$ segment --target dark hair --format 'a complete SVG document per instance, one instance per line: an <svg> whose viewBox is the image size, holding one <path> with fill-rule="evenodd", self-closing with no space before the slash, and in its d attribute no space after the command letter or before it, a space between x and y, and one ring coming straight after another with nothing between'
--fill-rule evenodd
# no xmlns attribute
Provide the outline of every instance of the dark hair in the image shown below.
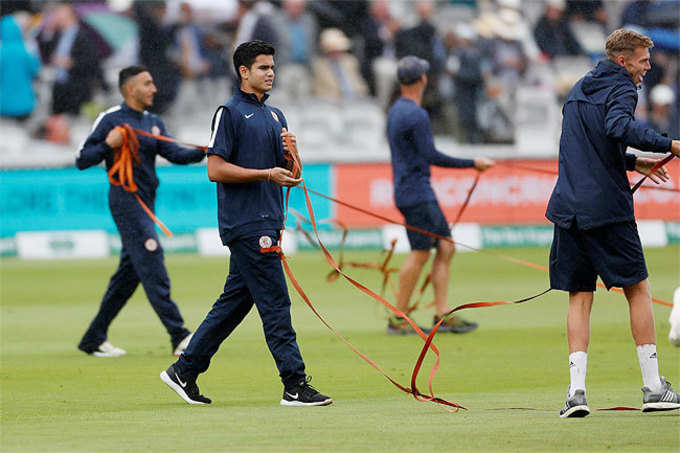
<svg viewBox="0 0 680 453"><path fill-rule="evenodd" d="M118 83L119 89L123 90L122 89L123 85L131 78L143 72L148 72L148 70L145 66L133 65L122 69L119 73Z"/></svg>
<svg viewBox="0 0 680 453"><path fill-rule="evenodd" d="M258 55L275 55L275 49L273 45L267 42L258 40L246 42L238 46L234 53L233 58L234 69L240 82L241 79L239 69L242 66L251 67Z"/></svg>

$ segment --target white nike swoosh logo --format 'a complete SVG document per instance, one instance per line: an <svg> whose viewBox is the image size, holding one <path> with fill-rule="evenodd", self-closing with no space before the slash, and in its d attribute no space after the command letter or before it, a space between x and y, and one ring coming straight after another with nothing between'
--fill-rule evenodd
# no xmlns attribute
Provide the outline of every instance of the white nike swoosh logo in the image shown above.
<svg viewBox="0 0 680 453"><path fill-rule="evenodd" d="M255 114L253 113L249 114L244 115L246 119L247 119L253 116Z"/></svg>
<svg viewBox="0 0 680 453"><path fill-rule="evenodd" d="M179 383L183 388L186 387L187 383L186 382L182 382L182 381L179 377L177 373L175 373L175 377L176 377Z"/></svg>
<svg viewBox="0 0 680 453"><path fill-rule="evenodd" d="M290 398L294 399L298 399L298 393L293 394L286 392L286 396L287 394Z"/></svg>

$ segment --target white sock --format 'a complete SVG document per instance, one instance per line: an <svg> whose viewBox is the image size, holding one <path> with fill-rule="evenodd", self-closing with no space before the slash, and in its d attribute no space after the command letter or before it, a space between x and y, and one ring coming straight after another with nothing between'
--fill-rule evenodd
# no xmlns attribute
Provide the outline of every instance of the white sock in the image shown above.
<svg viewBox="0 0 680 453"><path fill-rule="evenodd" d="M660 378L657 357L657 349L655 344L646 344L637 346L637 350L643 381L643 385L647 387L655 393L661 391L663 387Z"/></svg>
<svg viewBox="0 0 680 453"><path fill-rule="evenodd" d="M587 367L587 353L583 351L577 351L569 354L569 364L570 378L569 397L573 396L576 390L582 390L585 392L586 388L585 383Z"/></svg>

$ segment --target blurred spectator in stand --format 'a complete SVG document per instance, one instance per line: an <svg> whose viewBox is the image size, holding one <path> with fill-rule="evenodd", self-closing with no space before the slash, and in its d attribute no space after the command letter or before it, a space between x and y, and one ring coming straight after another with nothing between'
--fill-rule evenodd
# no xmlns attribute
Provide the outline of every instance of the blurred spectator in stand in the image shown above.
<svg viewBox="0 0 680 453"><path fill-rule="evenodd" d="M680 120L678 117L678 106L676 102L676 95L670 86L660 83L655 86L651 91L649 96L650 106L647 116L647 124L659 133L666 133L670 137L676 137L680 136Z"/></svg>
<svg viewBox="0 0 680 453"><path fill-rule="evenodd" d="M182 2L180 6L180 25L176 35L177 44L179 49L179 65L183 77L188 80L199 78L206 74L210 68L210 62L204 58L202 46L203 39L203 35L199 27L194 21L192 6L187 2Z"/></svg>
<svg viewBox="0 0 680 453"><path fill-rule="evenodd" d="M145 1L137 0L134 5L134 10L139 30L139 63L148 68L159 91L154 98L154 104L149 107L149 111L160 114L168 110L175 100L181 79L179 67L176 62L171 59L170 54L175 42L175 36L174 29L163 24L166 11L165 1L159 0Z"/></svg>
<svg viewBox="0 0 680 453"><path fill-rule="evenodd" d="M234 40L233 47L235 48L244 42L255 40L261 40L272 44L275 48L279 46L279 41L275 27L270 16L273 14L273 8L270 3L256 0L238 0L238 26Z"/></svg>
<svg viewBox="0 0 680 453"><path fill-rule="evenodd" d="M313 86L313 91L316 96L334 101L340 101L368 96L368 89L359 71L359 63L356 57L349 52L351 45L350 41L340 29L330 28L323 31L320 36L320 47L324 55L315 59L312 64L314 81Z"/></svg>
<svg viewBox="0 0 680 453"><path fill-rule="evenodd" d="M475 27L481 38L480 43L480 49L483 55L483 74L485 82L485 95L484 100L479 107L480 113L478 117L485 142L498 143L514 143L514 120L516 116L516 93L519 85L527 69L529 61L524 49L522 23L518 12L511 9L501 9L497 15L484 14L475 21Z"/></svg>
<svg viewBox="0 0 680 453"><path fill-rule="evenodd" d="M566 16L570 21L581 22L586 22L597 23L605 30L607 29L609 19L603 4L602 0L567 0L566 5Z"/></svg>
<svg viewBox="0 0 680 453"><path fill-rule="evenodd" d="M195 21L193 8L187 1L179 4L179 22L175 33L176 41L173 47L174 58L178 63L182 78L172 110L172 118L185 118L194 115L204 109L204 105L213 100L213 93L210 93L206 81L211 67L209 62L204 55L203 45L204 39L202 30Z"/></svg>
<svg viewBox="0 0 680 453"><path fill-rule="evenodd" d="M455 35L457 44L452 58L447 59L447 69L453 76L455 88L455 102L457 109L458 124L460 129L459 140L466 143L479 143L481 139L477 117L478 113L477 108L480 95L484 86L484 81L482 73L482 55L476 44L476 33L470 25L460 23L455 30Z"/></svg>
<svg viewBox="0 0 680 453"><path fill-rule="evenodd" d="M680 0L657 0L649 2L645 12L645 26L652 28L658 27L673 30L678 34L678 27L680 27Z"/></svg>
<svg viewBox="0 0 680 453"><path fill-rule="evenodd" d="M39 58L27 50L23 39L21 30L13 15L6 15L0 19L0 116L21 121L27 120L35 108L36 98L32 85L33 79L37 77L41 64Z"/></svg>
<svg viewBox="0 0 680 453"><path fill-rule="evenodd" d="M361 32L363 39L363 49L361 61L361 72L368 85L371 94L379 98L384 106L389 95L389 90L395 81L394 75L396 71L396 63L394 43L395 34L399 28L399 22L393 18L390 12L388 0L374 0L370 3L369 14L361 20Z"/></svg>
<svg viewBox="0 0 680 453"><path fill-rule="evenodd" d="M72 3L61 2L48 15L45 26L38 36L38 43L43 61L47 62L54 70L54 83L52 89L52 115L46 124L46 136L49 140L65 143L69 141L69 125L63 114L78 115L83 104L91 99L96 83L108 90L94 43L89 32L81 24Z"/></svg>
<svg viewBox="0 0 680 453"><path fill-rule="evenodd" d="M517 35L517 40L521 42L524 53L528 59L534 61L539 59L540 51L535 41L533 34L533 25L524 15L521 0L496 0L496 4L498 8L494 15L497 23L496 27L508 27L513 29L513 34Z"/></svg>
<svg viewBox="0 0 680 453"><path fill-rule="evenodd" d="M557 56L571 56L584 54L583 50L573 33L567 17L565 14L565 8L566 4L564 0L547 0L545 7L545 11L543 15L537 23L534 30L534 34L537 45L543 53L552 59Z"/></svg>
<svg viewBox="0 0 680 453"><path fill-rule="evenodd" d="M661 28L676 29L680 24L680 0L637 0L633 1L629 1L622 13L621 27L635 25L650 28L659 27Z"/></svg>
<svg viewBox="0 0 680 453"><path fill-rule="evenodd" d="M277 85L279 89L293 99L305 99L309 94L311 83L310 75L312 59L317 55L318 26L315 18L306 8L307 0L284 0L282 4L282 12L275 21L278 38L280 43L276 50L275 61L277 68Z"/></svg>
<svg viewBox="0 0 680 453"><path fill-rule="evenodd" d="M641 26L646 26L646 13L649 2L648 0L634 0L628 2L623 11L621 21L621 27L636 25Z"/></svg>
<svg viewBox="0 0 680 453"><path fill-rule="evenodd" d="M291 63L309 67L313 56L317 53L318 26L315 17L307 9L307 0L282 0L282 11L276 22L279 45L276 51L276 66L282 66Z"/></svg>
<svg viewBox="0 0 680 453"><path fill-rule="evenodd" d="M435 134L446 132L446 127L441 98L439 94L439 80L444 68L445 52L443 44L432 21L435 10L434 3L430 0L419 0L416 5L419 22L415 27L399 30L395 37L395 49L397 60L411 54L427 61L431 67L428 75L428 82L423 97L422 106L429 114L432 121L432 129Z"/></svg>
<svg viewBox="0 0 680 453"><path fill-rule="evenodd" d="M20 12L28 12L32 14L38 11L37 5L35 5L36 2L29 0L13 0L9 1L3 1L1 6L0 11L1 16L11 15Z"/></svg>
<svg viewBox="0 0 680 453"><path fill-rule="evenodd" d="M368 13L368 4L367 0L314 0L309 3L308 8L316 15L320 29L333 28L340 28L348 37L354 37L360 35L361 31L361 23L360 18L366 17Z"/></svg>

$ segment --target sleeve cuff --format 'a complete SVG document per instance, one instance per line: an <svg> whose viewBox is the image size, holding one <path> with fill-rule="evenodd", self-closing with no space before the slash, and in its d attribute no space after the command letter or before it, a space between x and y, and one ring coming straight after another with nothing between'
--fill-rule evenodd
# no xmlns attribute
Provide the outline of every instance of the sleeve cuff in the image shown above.
<svg viewBox="0 0 680 453"><path fill-rule="evenodd" d="M666 142L664 147L666 151L666 152L670 152L672 148L672 139L671 139L664 134L662 138L663 138L664 142Z"/></svg>
<svg viewBox="0 0 680 453"><path fill-rule="evenodd" d="M633 154L629 153L626 153L625 158L625 160L626 170L630 171L634 171L637 157Z"/></svg>

